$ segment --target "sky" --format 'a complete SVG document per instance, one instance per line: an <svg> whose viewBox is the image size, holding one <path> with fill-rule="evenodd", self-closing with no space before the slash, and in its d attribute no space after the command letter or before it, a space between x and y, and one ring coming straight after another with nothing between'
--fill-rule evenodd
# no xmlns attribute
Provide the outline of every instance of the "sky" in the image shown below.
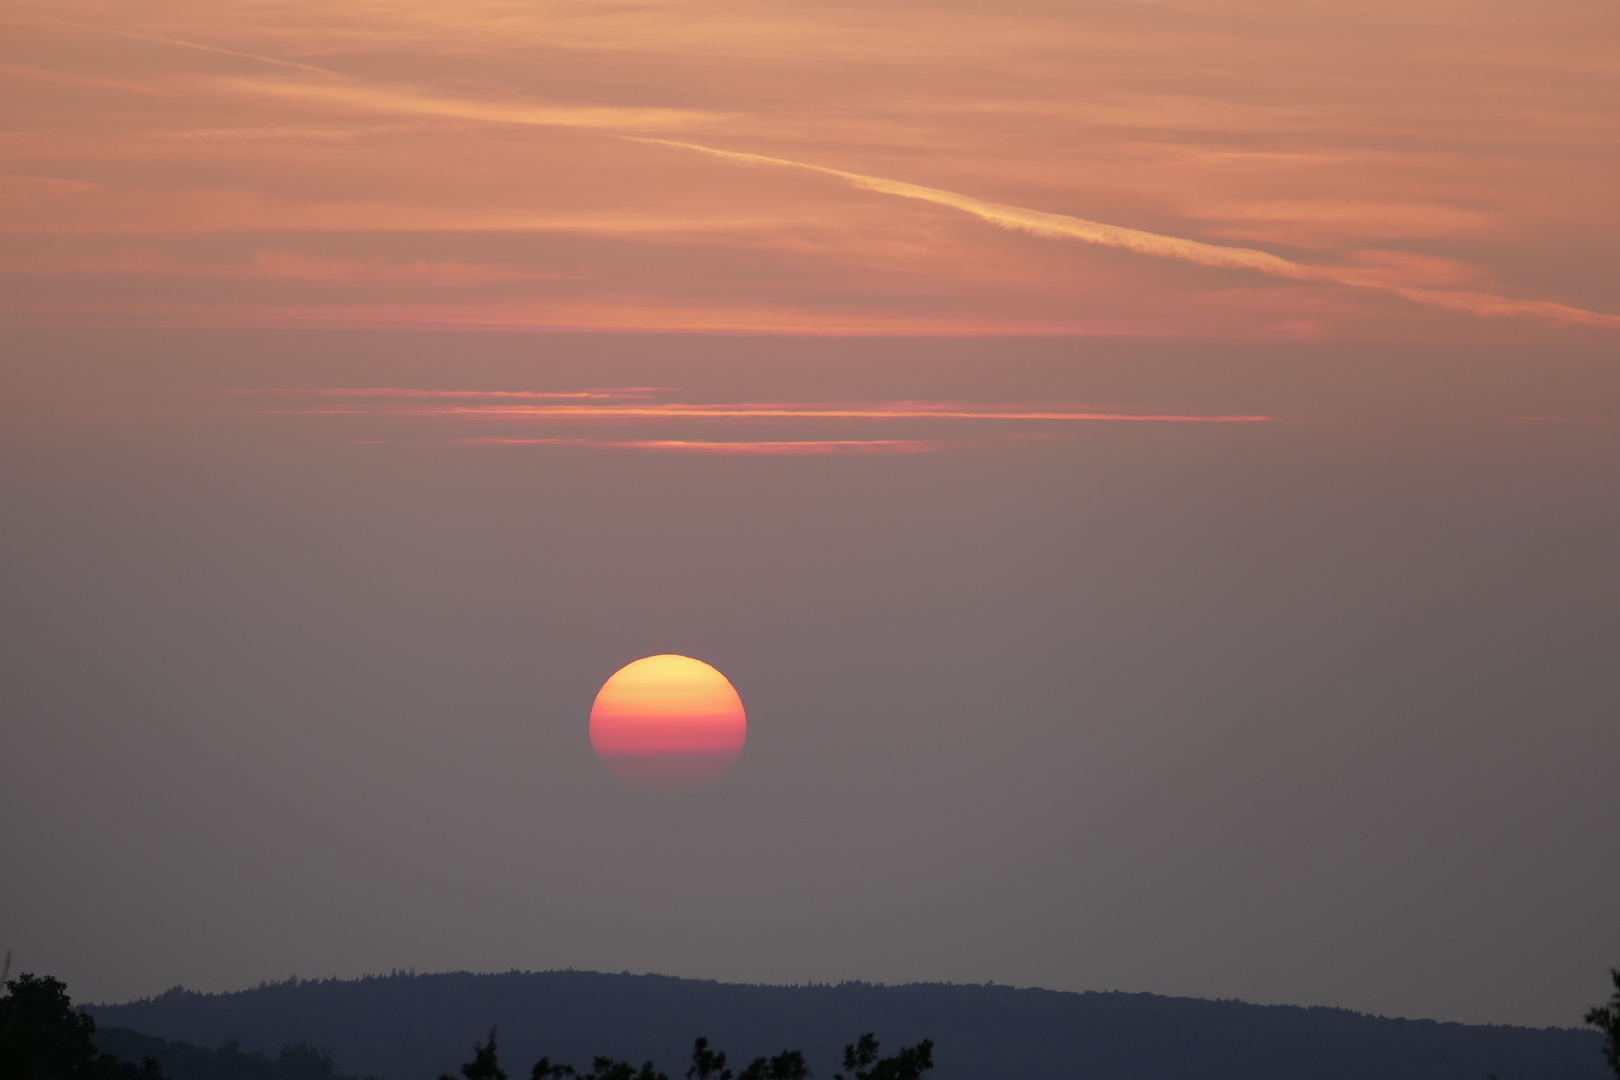
<svg viewBox="0 0 1620 1080"><path fill-rule="evenodd" d="M1230 997L1469 1021L1577 1025L1620 957L1612 822L1620 811L1620 273L1616 273L1620 12L1611 2L758 3L12 2L0 14L0 770L0 944L86 1001L373 971L575 967L771 982L929 979ZM704 792L664 798L618 785L591 753L590 703L614 670L662 652L698 657L732 681L748 713L748 742L732 773Z"/></svg>

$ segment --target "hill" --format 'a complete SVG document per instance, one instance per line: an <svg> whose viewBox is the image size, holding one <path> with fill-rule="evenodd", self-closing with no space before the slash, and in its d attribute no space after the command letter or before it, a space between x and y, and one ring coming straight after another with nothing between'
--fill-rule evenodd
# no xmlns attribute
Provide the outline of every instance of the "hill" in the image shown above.
<svg viewBox="0 0 1620 1080"><path fill-rule="evenodd" d="M541 973L394 975L348 980L288 981L239 992L206 995L177 988L152 999L89 1008L98 1023L210 1047L238 1038L243 1048L271 1052L303 1042L329 1050L339 1070L394 1080L421 1080L454 1071L493 1024L499 1024L502 1059L514 1077L523 1077L540 1056L586 1066L595 1054L654 1063L676 1077L685 1070L694 1036L706 1035L735 1062L789 1048L804 1049L816 1076L827 1080L837 1068L841 1047L864 1031L875 1031L888 1051L930 1037L936 1041L934 1080L1036 1076L1056 1080L1482 1080L1609 1080L1596 1032L1381 1018L1340 1009L1275 1006L1121 993L1073 993L974 984L755 986L654 976L555 971Z"/></svg>

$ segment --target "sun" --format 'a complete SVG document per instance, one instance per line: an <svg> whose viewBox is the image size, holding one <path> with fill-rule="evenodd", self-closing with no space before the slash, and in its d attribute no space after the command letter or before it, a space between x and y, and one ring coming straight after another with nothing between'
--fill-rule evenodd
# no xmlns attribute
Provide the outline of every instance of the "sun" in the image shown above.
<svg viewBox="0 0 1620 1080"><path fill-rule="evenodd" d="M746 715L739 695L724 675L709 664L683 655L663 654L638 660L614 672L597 694L589 719L592 747L610 774L630 787L665 793L684 793L710 786L730 771L744 748L747 731Z"/></svg>

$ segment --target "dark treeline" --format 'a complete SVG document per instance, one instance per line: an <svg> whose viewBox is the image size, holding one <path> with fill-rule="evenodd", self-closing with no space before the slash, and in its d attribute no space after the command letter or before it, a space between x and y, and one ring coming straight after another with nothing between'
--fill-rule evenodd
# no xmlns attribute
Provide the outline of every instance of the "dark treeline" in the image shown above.
<svg viewBox="0 0 1620 1080"><path fill-rule="evenodd" d="M802 1050L785 1050L773 1056L759 1056L735 1075L728 1065L728 1055L711 1047L706 1036L695 1040L690 1066L684 1074L686 1080L809 1080L811 1073ZM928 1039L888 1057L879 1057L880 1046L873 1032L844 1047L843 1062L846 1075L837 1073L832 1080L921 1080L924 1073L933 1068L932 1041ZM670 1080L650 1060L639 1066L607 1056L596 1056L589 1072L578 1073L572 1065L554 1062L543 1056L531 1069L530 1080L561 1080L566 1077L578 1080ZM474 1047L474 1058L461 1067L462 1080L510 1080L500 1063L497 1042L498 1028L492 1028L486 1041ZM442 1075L438 1080L455 1080L448 1075Z"/></svg>
<svg viewBox="0 0 1620 1080"><path fill-rule="evenodd" d="M1610 970L1615 991L1606 1005L1594 1007L1585 1015L1586 1022L1602 1031L1606 1037L1603 1048L1604 1057L1616 1075L1616 1080L1620 1080L1620 968Z"/></svg>
<svg viewBox="0 0 1620 1080"><path fill-rule="evenodd" d="M698 1032L750 1062L796 1046L817 1078L831 1078L852 1032L876 1030L906 1046L934 1036L938 1080L1031 1077L1065 1080L1482 1080L1614 1080L1604 1060L1603 1037L1591 1030L1543 1029L1380 1018L1340 1009L1273 1006L1119 993L1073 993L979 985L753 986L671 978L566 971L541 973L394 975L353 980L287 981L236 993L207 995L176 989L153 999L93 1009L99 1020L207 1046L238 1036L245 1046L269 1050L302 1040L331 1050L340 1068L394 1080L425 1080L458 1070L476 1036L499 1024L501 1054L525 1067L541 1059L585 1065L604 1052L618 1064L685 1060Z"/></svg>

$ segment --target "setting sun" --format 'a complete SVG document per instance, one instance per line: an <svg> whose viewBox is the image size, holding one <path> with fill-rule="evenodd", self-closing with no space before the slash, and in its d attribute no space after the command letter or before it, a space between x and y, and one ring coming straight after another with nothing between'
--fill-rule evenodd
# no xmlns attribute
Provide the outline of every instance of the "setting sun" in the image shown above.
<svg viewBox="0 0 1620 1080"><path fill-rule="evenodd" d="M724 675L708 664L681 655L664 654L638 660L620 669L601 687L591 711L590 734L593 748L611 774L629 786L669 793L695 790L713 784L730 770L744 747L747 725L745 712L738 694Z"/></svg>

